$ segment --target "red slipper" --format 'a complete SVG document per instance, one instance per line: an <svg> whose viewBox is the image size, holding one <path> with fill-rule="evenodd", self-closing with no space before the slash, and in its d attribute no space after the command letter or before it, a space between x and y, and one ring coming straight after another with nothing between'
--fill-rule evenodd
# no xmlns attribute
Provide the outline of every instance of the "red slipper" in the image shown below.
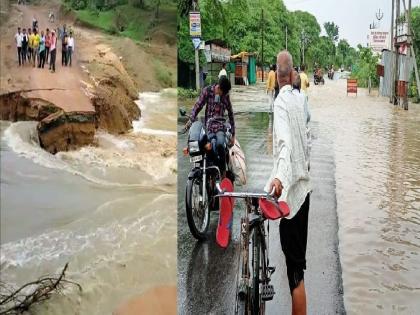
<svg viewBox="0 0 420 315"><path fill-rule="evenodd" d="M219 246L226 249L229 243L232 225L233 216L234 198L232 197L220 197L220 203L219 220L217 229L216 234L216 241ZM233 185L231 181L227 178L222 180L220 186L224 192L233 192Z"/></svg>
<svg viewBox="0 0 420 315"><path fill-rule="evenodd" d="M265 218L269 219L270 220L276 220L280 218L288 216L290 214L290 210L288 205L287 203L283 201L279 201L277 205L277 207L273 202L268 200L264 198L260 198L259 201L259 205Z"/></svg>

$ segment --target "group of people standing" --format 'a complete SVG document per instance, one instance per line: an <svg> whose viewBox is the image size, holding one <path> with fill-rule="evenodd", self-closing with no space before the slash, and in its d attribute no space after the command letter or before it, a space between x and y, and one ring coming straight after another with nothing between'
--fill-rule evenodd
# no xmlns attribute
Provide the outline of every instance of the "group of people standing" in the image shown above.
<svg viewBox="0 0 420 315"><path fill-rule="evenodd" d="M71 31L67 34L65 25L59 32L58 36L53 28L51 31L47 27L45 33L44 30L39 31L37 20L34 18L32 26L27 29L18 27L17 33L15 35L15 41L17 49L18 60L19 66L23 66L27 63L33 67L44 68L46 63L49 65L49 69L53 74L56 69L57 42L60 38L62 42L62 66L72 66L72 57L74 50L74 38Z"/></svg>
<svg viewBox="0 0 420 315"><path fill-rule="evenodd" d="M270 72L269 70L266 86L266 91L269 96L269 100L270 108L271 112L273 112L274 101L279 93L279 85L277 79L277 65L274 64L270 66ZM292 83L293 81L292 88L296 89L305 93L306 97L307 89L309 86L309 80L307 75L305 72L307 66L303 65L295 68L292 72Z"/></svg>

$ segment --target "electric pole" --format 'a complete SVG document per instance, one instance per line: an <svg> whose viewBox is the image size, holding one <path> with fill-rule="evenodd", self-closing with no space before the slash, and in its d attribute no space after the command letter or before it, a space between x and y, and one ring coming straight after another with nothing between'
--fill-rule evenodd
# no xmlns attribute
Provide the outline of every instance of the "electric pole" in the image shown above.
<svg viewBox="0 0 420 315"><path fill-rule="evenodd" d="M261 59L262 67L262 82L264 82L264 12L262 8L261 13L261 39L262 55Z"/></svg>
<svg viewBox="0 0 420 315"><path fill-rule="evenodd" d="M407 29L408 33L407 40L407 45L409 46L407 50L407 58L410 58L410 54L411 52L410 47L412 46L411 31L411 0L409 0L408 8L408 12L405 4L405 0L403 0L404 9L406 14L407 22ZM403 102L403 106L405 110L408 110L408 94L410 79L410 70L407 66L407 83L405 87L405 93Z"/></svg>
<svg viewBox="0 0 420 315"><path fill-rule="evenodd" d="M394 80L397 85L399 81L399 46L398 41L396 41L394 45L395 45L395 67ZM396 21L396 28L398 31L398 22L400 19L400 0L397 0L396 7L396 15L395 13ZM397 95L394 99L394 105L398 105L399 103L399 98ZM396 35L397 40L398 40L398 32Z"/></svg>
<svg viewBox="0 0 420 315"><path fill-rule="evenodd" d="M391 47L392 57L394 57L393 55L395 51L394 40L394 6L395 0L392 0L391 22ZM395 59L393 58L391 65L391 88L390 103L394 103L395 88L394 73L395 69L395 65L394 63Z"/></svg>
<svg viewBox="0 0 420 315"><path fill-rule="evenodd" d="M286 38L285 37L286 41L285 39L286 45L286 51L288 48L288 29L286 24L286 28L285 32Z"/></svg>

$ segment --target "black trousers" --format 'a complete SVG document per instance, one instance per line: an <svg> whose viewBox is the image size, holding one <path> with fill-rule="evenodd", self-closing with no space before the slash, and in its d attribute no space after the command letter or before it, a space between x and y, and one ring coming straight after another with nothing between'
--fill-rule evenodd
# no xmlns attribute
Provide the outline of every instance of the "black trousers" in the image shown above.
<svg viewBox="0 0 420 315"><path fill-rule="evenodd" d="M46 53L45 49L39 53L39 62L38 67L40 68L44 68Z"/></svg>
<svg viewBox="0 0 420 315"><path fill-rule="evenodd" d="M290 219L281 219L279 229L280 227L280 238L282 249L286 258L287 274L289 283L290 293L292 294L293 290L299 285L300 281L304 280L304 271L306 268L306 251L307 243L308 221L308 216L310 204L310 194L308 194L304 202L296 215Z"/></svg>
<svg viewBox="0 0 420 315"><path fill-rule="evenodd" d="M48 60L50 48L49 47L45 47L45 62L48 63Z"/></svg>
<svg viewBox="0 0 420 315"><path fill-rule="evenodd" d="M28 62L31 62L32 58L33 50L33 48L29 47L28 48L27 54Z"/></svg>
<svg viewBox="0 0 420 315"><path fill-rule="evenodd" d="M18 59L19 65L20 67L23 63L22 56L22 47L17 47Z"/></svg>
<svg viewBox="0 0 420 315"><path fill-rule="evenodd" d="M50 64L49 69L54 71L55 73L55 69L56 55L56 49L53 49L55 50L50 51Z"/></svg>
<svg viewBox="0 0 420 315"><path fill-rule="evenodd" d="M224 131L219 131L215 133L209 133L208 138L209 140L212 145L212 147L215 157L218 161L220 171L222 175L223 177L223 175L226 170L226 144L225 135Z"/></svg>
<svg viewBox="0 0 420 315"><path fill-rule="evenodd" d="M67 49L62 49L62 59L61 57L62 65L68 66L67 65Z"/></svg>
<svg viewBox="0 0 420 315"><path fill-rule="evenodd" d="M21 50L22 64L25 64L27 56L27 49L28 47L23 45Z"/></svg>

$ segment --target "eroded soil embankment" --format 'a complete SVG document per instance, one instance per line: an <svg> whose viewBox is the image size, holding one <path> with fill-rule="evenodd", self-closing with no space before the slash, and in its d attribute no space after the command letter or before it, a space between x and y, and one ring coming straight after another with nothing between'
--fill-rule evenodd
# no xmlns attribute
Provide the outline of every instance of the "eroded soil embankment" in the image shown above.
<svg viewBox="0 0 420 315"><path fill-rule="evenodd" d="M0 95L0 119L14 122L31 120L39 122L37 127L40 146L52 154L62 151L73 150L81 146L93 143L95 131L95 112L65 112L61 109L53 104L43 99L32 98L25 95L25 91L18 91Z"/></svg>

